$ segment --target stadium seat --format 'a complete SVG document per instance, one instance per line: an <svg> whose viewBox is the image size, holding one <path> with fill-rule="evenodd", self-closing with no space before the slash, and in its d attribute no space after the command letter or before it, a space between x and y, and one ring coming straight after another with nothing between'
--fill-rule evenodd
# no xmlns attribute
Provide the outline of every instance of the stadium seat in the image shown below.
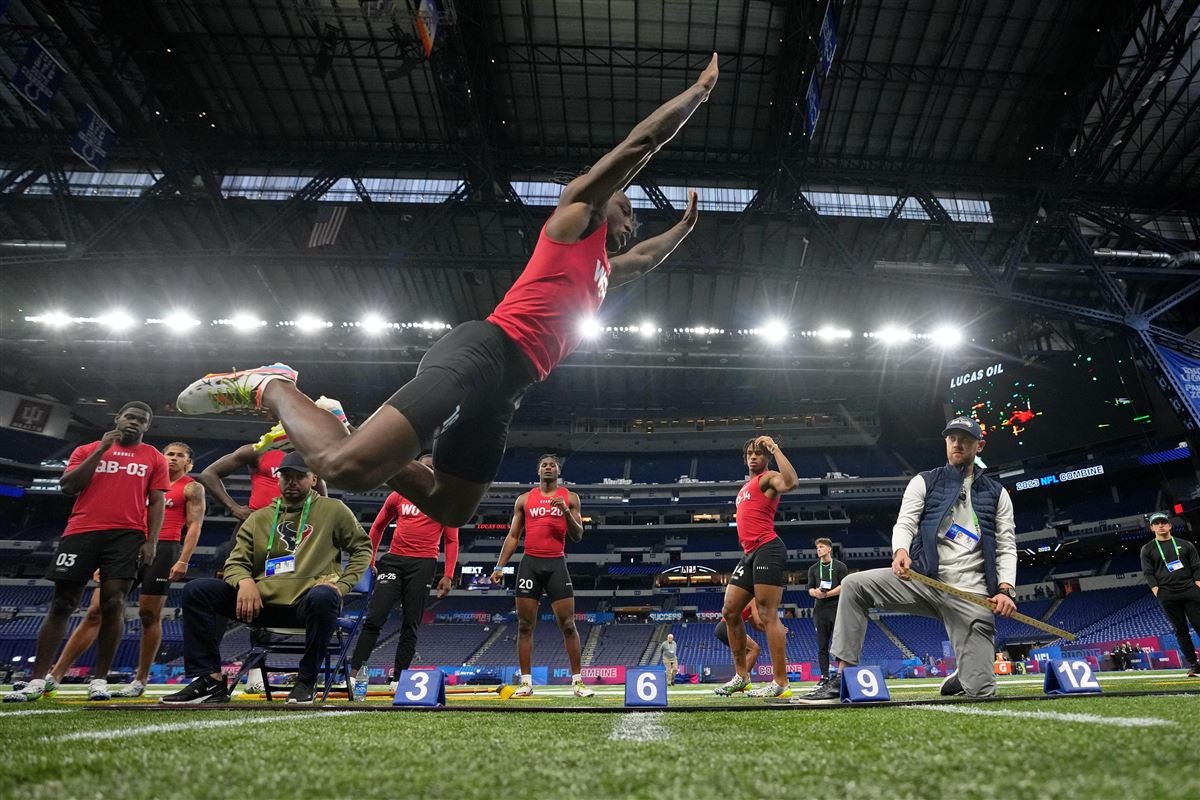
<svg viewBox="0 0 1200 800"><path fill-rule="evenodd" d="M374 586L375 572L369 568L344 599L344 606L358 606L355 610L338 618L332 639L327 646L322 669L324 685L321 701L327 700L334 677L344 677L347 700L353 700L350 668L347 660L351 646L359 631L369 605L369 599ZM269 677L271 668L266 661L269 655L301 656L304 652L305 628L275 628L250 625L250 639L252 646L231 686L236 686L251 669L259 668L267 678L264 683L267 702L273 698Z"/></svg>

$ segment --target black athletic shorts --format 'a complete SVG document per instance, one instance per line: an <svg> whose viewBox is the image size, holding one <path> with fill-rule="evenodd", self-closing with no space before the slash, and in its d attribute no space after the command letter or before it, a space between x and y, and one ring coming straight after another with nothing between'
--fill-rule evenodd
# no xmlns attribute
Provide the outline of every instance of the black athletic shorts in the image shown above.
<svg viewBox="0 0 1200 800"><path fill-rule="evenodd" d="M784 586L786 582L787 550L782 538L777 537L761 545L750 553L745 554L733 571L730 583L752 594L754 586L759 584L777 586Z"/></svg>
<svg viewBox="0 0 1200 800"><path fill-rule="evenodd" d="M145 532L134 530L108 530L104 531L93 531L61 537L53 560L46 574L48 580L87 583L98 568L101 580L133 580L138 576L140 549L146 539Z"/></svg>
<svg viewBox="0 0 1200 800"><path fill-rule="evenodd" d="M573 597L573 586L567 567L565 557L555 558L542 558L525 555L520 562L516 574L516 596L540 600L543 593L547 594L551 602Z"/></svg>
<svg viewBox="0 0 1200 800"><path fill-rule="evenodd" d="M168 594L170 585L169 574L171 569L178 560L182 549L181 542L158 542L155 558L151 565L143 565L139 571L137 581L141 587L141 595L154 596L164 596Z"/></svg>
<svg viewBox="0 0 1200 800"><path fill-rule="evenodd" d="M488 484L494 479L504 453L509 425L527 389L537 379L534 367L519 348L498 326L486 321L472 321L460 325L433 345L421 360L414 378L393 395L387 402L403 414L418 434L422 449L432 449L435 469L473 483Z"/></svg>

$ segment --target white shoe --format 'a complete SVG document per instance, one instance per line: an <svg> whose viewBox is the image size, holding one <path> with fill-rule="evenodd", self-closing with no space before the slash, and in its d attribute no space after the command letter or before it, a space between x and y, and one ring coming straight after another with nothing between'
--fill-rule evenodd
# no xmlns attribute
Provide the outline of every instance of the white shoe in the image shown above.
<svg viewBox="0 0 1200 800"><path fill-rule="evenodd" d="M88 688L88 701L107 701L111 699L111 695L108 689L107 680L98 678L90 680Z"/></svg>
<svg viewBox="0 0 1200 800"><path fill-rule="evenodd" d="M123 698L137 698L143 696L145 692L145 685L140 680L135 679L125 688L112 693L112 697Z"/></svg>
<svg viewBox="0 0 1200 800"><path fill-rule="evenodd" d="M744 678L736 674L729 681L714 690L715 695L727 697L739 692L744 692L749 690L753 690L753 684L748 678Z"/></svg>
<svg viewBox="0 0 1200 800"><path fill-rule="evenodd" d="M573 692L576 697L586 698L595 696L595 691L591 689L581 680L573 682Z"/></svg>
<svg viewBox="0 0 1200 800"><path fill-rule="evenodd" d="M8 693L3 696L2 702L7 703L33 702L43 697L46 688L45 681L36 679L29 681L23 688Z"/></svg>
<svg viewBox="0 0 1200 800"><path fill-rule="evenodd" d="M246 678L246 687L244 692L248 694L265 694L265 688L264 677L261 669L256 668L249 671Z"/></svg>
<svg viewBox="0 0 1200 800"><path fill-rule="evenodd" d="M295 383L298 378L298 372L285 364L278 363L257 368L226 373L210 374L191 384L179 394L175 407L183 414L193 415L242 410L247 412L262 408L262 390L270 381L280 379Z"/></svg>
<svg viewBox="0 0 1200 800"><path fill-rule="evenodd" d="M522 683L512 694L513 697L528 697L532 695L534 690L532 683Z"/></svg>
<svg viewBox="0 0 1200 800"><path fill-rule="evenodd" d="M277 423L263 435L254 445L254 450L259 453L280 450L286 452L291 452L295 449L282 423ZM350 425L340 402L331 398L322 396L314 402L318 407L328 411L338 419L349 432Z"/></svg>
<svg viewBox="0 0 1200 800"><path fill-rule="evenodd" d="M747 696L758 698L789 698L793 695L790 685L785 687L778 685L773 679L771 682L759 688L747 692Z"/></svg>

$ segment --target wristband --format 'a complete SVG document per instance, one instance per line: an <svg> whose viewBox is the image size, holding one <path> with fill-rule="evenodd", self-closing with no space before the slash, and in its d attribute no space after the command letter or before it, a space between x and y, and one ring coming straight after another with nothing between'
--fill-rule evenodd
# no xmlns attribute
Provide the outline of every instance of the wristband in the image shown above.
<svg viewBox="0 0 1200 800"><path fill-rule="evenodd" d="M504 565L498 564L494 567L493 572L503 570Z"/></svg>

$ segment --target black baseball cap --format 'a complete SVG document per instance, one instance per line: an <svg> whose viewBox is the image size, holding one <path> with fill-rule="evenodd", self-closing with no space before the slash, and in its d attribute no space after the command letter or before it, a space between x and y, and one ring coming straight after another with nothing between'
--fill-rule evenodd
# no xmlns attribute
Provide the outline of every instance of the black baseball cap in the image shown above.
<svg viewBox="0 0 1200 800"><path fill-rule="evenodd" d="M981 427L978 422L973 419L968 417L960 416L948 421L941 435L945 436L954 431L963 432L978 440L982 440L984 437Z"/></svg>
<svg viewBox="0 0 1200 800"><path fill-rule="evenodd" d="M1150 524L1160 521L1170 522L1170 516L1165 512L1161 511L1157 511L1150 514L1148 520Z"/></svg>
<svg viewBox="0 0 1200 800"><path fill-rule="evenodd" d="M278 468L279 471L288 470L292 470L304 472L309 472L313 471L306 464L303 456L298 452L293 451L285 456Z"/></svg>

